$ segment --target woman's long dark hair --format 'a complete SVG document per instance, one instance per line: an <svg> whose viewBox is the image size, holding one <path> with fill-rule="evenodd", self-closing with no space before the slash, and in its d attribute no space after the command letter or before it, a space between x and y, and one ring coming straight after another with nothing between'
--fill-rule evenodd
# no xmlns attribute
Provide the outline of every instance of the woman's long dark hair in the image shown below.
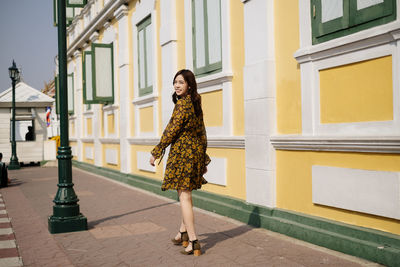
<svg viewBox="0 0 400 267"><path fill-rule="evenodd" d="M173 85L177 76L182 75L184 79L188 85L188 94L190 94L192 103L194 107L195 114L197 117L201 115L202 115L201 98L197 91L197 84L195 78L195 77L192 71L186 69L182 69L176 73L173 80ZM179 98L175 91L173 95L172 94L172 99L175 104Z"/></svg>

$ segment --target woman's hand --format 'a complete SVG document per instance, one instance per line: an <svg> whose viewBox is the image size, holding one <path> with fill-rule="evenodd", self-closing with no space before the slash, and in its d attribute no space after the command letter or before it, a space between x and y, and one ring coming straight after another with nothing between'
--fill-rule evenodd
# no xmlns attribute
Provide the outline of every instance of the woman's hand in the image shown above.
<svg viewBox="0 0 400 267"><path fill-rule="evenodd" d="M208 170L207 167L208 166L205 166L203 172L203 174L206 174Z"/></svg>
<svg viewBox="0 0 400 267"><path fill-rule="evenodd" d="M151 161L149 161L152 166L155 166L155 163L154 163L156 159L155 158L153 155L151 155L150 160Z"/></svg>

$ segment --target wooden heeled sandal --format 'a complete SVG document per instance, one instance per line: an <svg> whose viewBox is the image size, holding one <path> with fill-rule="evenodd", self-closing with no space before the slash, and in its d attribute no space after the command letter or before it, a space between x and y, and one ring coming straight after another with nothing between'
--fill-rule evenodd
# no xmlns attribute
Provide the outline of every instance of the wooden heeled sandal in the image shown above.
<svg viewBox="0 0 400 267"><path fill-rule="evenodd" d="M196 240L190 241L188 242L192 243L192 250L188 251L184 250L180 252L185 255L189 255L194 254L194 256L200 256L201 254L201 248L200 244L197 239Z"/></svg>
<svg viewBox="0 0 400 267"><path fill-rule="evenodd" d="M181 245L186 248L187 247L189 243L188 240L189 242L189 237L187 233L187 231L183 232L179 232L181 235L180 239L176 240L178 239L172 238L171 240L174 245Z"/></svg>

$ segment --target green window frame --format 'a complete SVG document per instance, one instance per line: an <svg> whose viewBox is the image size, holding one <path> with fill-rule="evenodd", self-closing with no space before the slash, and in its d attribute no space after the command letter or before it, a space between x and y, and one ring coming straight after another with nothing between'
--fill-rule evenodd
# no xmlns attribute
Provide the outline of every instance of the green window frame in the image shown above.
<svg viewBox="0 0 400 267"><path fill-rule="evenodd" d="M67 6L66 9L66 26L68 27L72 22L76 14L75 13L75 9L76 8ZM57 1L59 0L53 0L53 25L56 26L58 25L58 8Z"/></svg>
<svg viewBox="0 0 400 267"><path fill-rule="evenodd" d="M113 43L107 44L96 43L92 43L91 48L92 58L92 77L93 97L94 103L110 104L114 103L114 64L113 47Z"/></svg>
<svg viewBox="0 0 400 267"><path fill-rule="evenodd" d="M380 25L385 24L396 19L396 0L383 0L383 2L357 10L357 0L342 0L343 5L342 8L342 16L322 23L322 2L325 0L311 0L311 10L312 32L312 41L314 45L320 43L357 32Z"/></svg>
<svg viewBox="0 0 400 267"><path fill-rule="evenodd" d="M70 74L68 74L67 77L68 102L68 114L74 114L74 74L72 73Z"/></svg>
<svg viewBox="0 0 400 267"><path fill-rule="evenodd" d="M82 74L83 96L83 103L86 104L94 104L99 103L93 99L93 84L92 57L92 52L90 51L85 51L83 52L82 61Z"/></svg>
<svg viewBox="0 0 400 267"><path fill-rule="evenodd" d="M151 15L142 21L137 25L137 36L138 68L139 96L147 95L153 92L152 71L152 61L153 57L152 40L152 32Z"/></svg>
<svg viewBox="0 0 400 267"><path fill-rule="evenodd" d="M221 14L221 0L192 0L192 33L193 55L193 67L195 75L204 75L217 72L222 70L222 37Z"/></svg>
<svg viewBox="0 0 400 267"><path fill-rule="evenodd" d="M73 7L82 8L87 4L87 0L67 0L66 2L66 6L69 7Z"/></svg>

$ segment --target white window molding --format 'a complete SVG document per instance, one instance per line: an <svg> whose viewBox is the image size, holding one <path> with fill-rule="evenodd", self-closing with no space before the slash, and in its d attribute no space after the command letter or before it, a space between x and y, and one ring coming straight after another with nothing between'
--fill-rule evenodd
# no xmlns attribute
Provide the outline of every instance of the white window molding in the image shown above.
<svg viewBox="0 0 400 267"><path fill-rule="evenodd" d="M301 72L302 86L302 111L303 135L330 135L334 132L338 136L359 136L386 135L390 136L395 135L400 135L400 105L395 103L400 103L400 98L399 91L394 89L399 87L400 83L398 74L399 67L397 62L399 57L398 48L391 44L388 44L361 50L351 53L351 55L345 54L319 60L312 63L305 64ZM325 69L349 64L391 55L392 56L393 86L393 107L394 117L392 121L361 122L345 123L320 123L320 88L319 71Z"/></svg>
<svg viewBox="0 0 400 267"><path fill-rule="evenodd" d="M218 90L222 90L223 94L223 126L219 127L207 127L207 134L210 136L232 136L232 81L233 75L231 57L231 46L230 5L231 5L230 1L221 0L221 34L222 56L222 68L221 72L210 74L197 78L198 92L201 93L209 92ZM189 69L193 69L193 52L192 29L192 0L184 0L185 22L185 39L186 61L186 67Z"/></svg>
<svg viewBox="0 0 400 267"><path fill-rule="evenodd" d="M99 142L102 144L120 144L120 139L118 138L114 138L107 137L103 138L99 138Z"/></svg>
<svg viewBox="0 0 400 267"><path fill-rule="evenodd" d="M222 58L222 72L228 73L232 73L231 50L231 37L230 14L230 1L221 0L221 36ZM186 68L193 70L193 52L192 29L192 0L184 0L185 32L185 39L186 61Z"/></svg>
<svg viewBox="0 0 400 267"><path fill-rule="evenodd" d="M158 30L156 26L159 18L155 8L156 1L154 0L137 2L135 11L131 21L132 25L132 34L133 54L134 84L133 88L134 96L131 103L134 105L135 115L135 136L146 137L152 137L157 136L158 130L158 90L159 86L158 81L158 67L157 61L159 57L158 51L157 34ZM148 17L151 17L151 41L152 64L151 62L152 70L152 93L143 96L139 96L139 75L138 68L139 70L138 59L139 58L138 51L138 25ZM153 106L153 132L140 132L140 122L139 109L142 108Z"/></svg>
<svg viewBox="0 0 400 267"><path fill-rule="evenodd" d="M339 143L342 137L377 136L400 136L400 93L397 89L400 85L399 67L400 51L400 21L398 20L318 44L312 45L310 6L310 0L299 0L300 46L300 48L294 53L294 57L300 65L301 79L302 131L302 135L307 138L311 137L322 138L325 136L336 136ZM359 62L390 55L392 56L393 86L393 120L389 121L355 122L351 123L320 123L320 84L319 71L325 69ZM397 5L397 15L400 10L400 5ZM365 149L360 147L360 151L368 151Z"/></svg>
<svg viewBox="0 0 400 267"><path fill-rule="evenodd" d="M218 137L213 137L207 138L207 147L210 148L223 148L244 149L245 147L245 140L243 136L231 137L233 136L222 136ZM154 146L158 144L161 138L157 137L144 137L146 138L139 137L135 137L133 138L129 138L127 139L130 145L135 145Z"/></svg>
<svg viewBox="0 0 400 267"><path fill-rule="evenodd" d="M288 136L272 136L270 140L275 149L280 150L289 150L314 151L348 152L377 153L400 153L400 138L391 136L351 137L323 136L312 136L290 135Z"/></svg>
<svg viewBox="0 0 400 267"><path fill-rule="evenodd" d="M131 101L135 101L139 96L139 75L138 71L139 67L138 62L139 55L138 54L138 42L137 38L138 34L137 27L143 20L150 16L151 18L151 23L152 45L151 52L153 53L151 59L152 57L152 95L158 95L158 66L157 61L159 56L157 46L157 34L158 30L156 26L158 18L157 13L155 9L155 0L137 2L135 11L131 21L132 25L132 31L133 57L134 81L134 99Z"/></svg>

